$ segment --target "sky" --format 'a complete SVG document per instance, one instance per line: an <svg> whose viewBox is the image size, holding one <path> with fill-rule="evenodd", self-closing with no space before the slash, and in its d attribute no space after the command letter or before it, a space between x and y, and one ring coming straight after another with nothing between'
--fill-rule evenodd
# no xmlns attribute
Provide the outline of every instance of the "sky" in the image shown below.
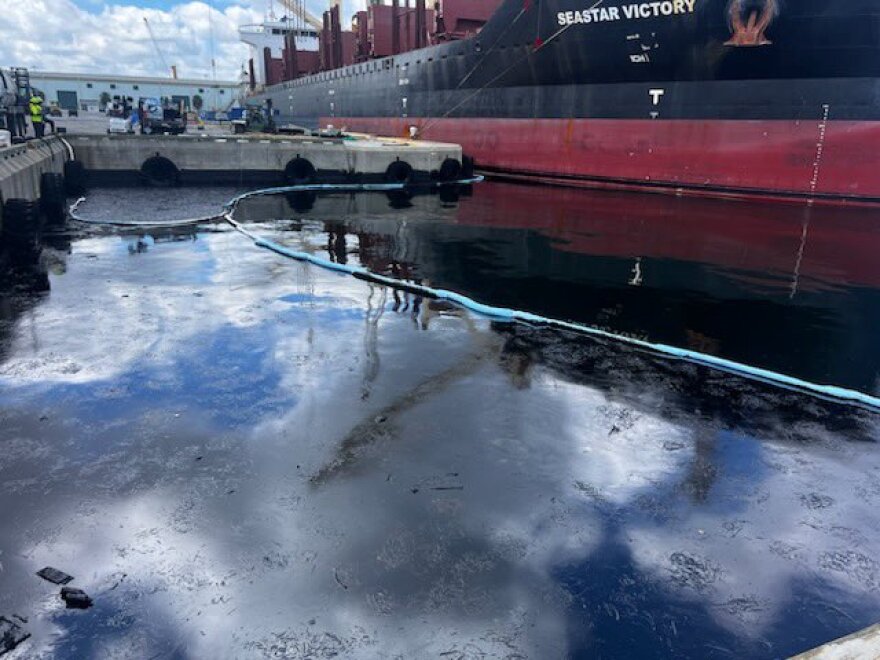
<svg viewBox="0 0 880 660"><path fill-rule="evenodd" d="M36 70L51 71L161 76L168 75L150 39L143 18L148 18L167 64L176 64L180 78L212 78L212 50L216 63L216 78L222 80L236 80L249 56L249 48L238 40L238 25L263 21L269 4L274 1L277 16L285 13L277 0L86 0L7 0L0 21L0 67L23 66ZM345 0L343 16L347 16L366 0ZM321 0L306 0L310 10L317 14L329 4Z"/></svg>

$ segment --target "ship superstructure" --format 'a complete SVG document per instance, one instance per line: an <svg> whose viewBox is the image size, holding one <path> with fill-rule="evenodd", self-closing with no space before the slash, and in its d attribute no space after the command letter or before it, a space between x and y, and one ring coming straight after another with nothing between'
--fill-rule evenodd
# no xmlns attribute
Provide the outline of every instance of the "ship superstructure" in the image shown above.
<svg viewBox="0 0 880 660"><path fill-rule="evenodd" d="M314 53L316 68L320 29L324 26L322 21L307 10L302 0L280 0L279 9L283 12L280 17L275 14L274 1L270 3L265 19L262 23L243 25L239 27L240 40L252 47L248 67L249 86L252 91L260 91L270 84L277 83L285 75L278 70L278 63L282 60L285 49L294 48L303 54Z"/></svg>

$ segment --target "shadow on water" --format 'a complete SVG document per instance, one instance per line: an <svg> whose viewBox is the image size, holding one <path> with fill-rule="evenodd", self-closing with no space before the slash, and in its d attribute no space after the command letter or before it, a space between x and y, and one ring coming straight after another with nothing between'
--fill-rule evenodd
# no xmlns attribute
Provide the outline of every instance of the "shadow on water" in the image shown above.
<svg viewBox="0 0 880 660"><path fill-rule="evenodd" d="M20 321L25 320L35 307L50 294L50 274L63 274L66 268L66 262L70 247L70 238L62 233L45 235L39 234L12 237L7 234L0 238L0 364L8 357L12 334Z"/></svg>
<svg viewBox="0 0 880 660"><path fill-rule="evenodd" d="M816 424L836 433L847 434L850 439L876 442L876 430L870 423L874 415L854 407L823 400L768 384L751 381L705 367L684 364L568 332L548 332L521 326L496 324L495 329L505 340L503 355L516 357L517 369L527 369L529 364L536 364L552 370L567 381L599 388L608 393L609 398L634 409L660 415L674 422L685 422L693 416L712 420L722 428L737 429L759 436L783 427L790 440L801 440L812 435L801 436L799 429L809 429L811 424Z"/></svg>

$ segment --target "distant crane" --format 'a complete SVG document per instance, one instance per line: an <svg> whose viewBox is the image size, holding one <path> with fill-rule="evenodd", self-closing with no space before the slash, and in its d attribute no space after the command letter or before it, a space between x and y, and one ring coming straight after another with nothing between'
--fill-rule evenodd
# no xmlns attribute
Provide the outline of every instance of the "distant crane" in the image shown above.
<svg viewBox="0 0 880 660"><path fill-rule="evenodd" d="M163 69L171 72L171 77L175 80L177 77L176 66L173 65L169 67L165 59L158 42L154 34L151 26L147 18L144 15L143 19L150 37L152 43L155 49Z"/></svg>
<svg viewBox="0 0 880 660"><path fill-rule="evenodd" d="M210 41L211 68L212 72L212 80L216 82L216 69L215 44L213 22L213 13L214 9L213 4L213 0L208 0L208 18Z"/></svg>

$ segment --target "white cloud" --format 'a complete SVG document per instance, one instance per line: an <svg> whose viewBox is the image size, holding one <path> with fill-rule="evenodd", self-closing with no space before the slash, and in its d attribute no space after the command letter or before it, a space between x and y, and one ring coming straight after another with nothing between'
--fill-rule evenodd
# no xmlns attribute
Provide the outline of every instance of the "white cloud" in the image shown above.
<svg viewBox="0 0 880 660"><path fill-rule="evenodd" d="M163 68L142 18L150 21L166 62L177 66L180 77L206 78L211 76L211 35L212 31L218 79L235 80L249 56L249 48L238 40L238 27L243 24L261 22L268 7L266 0L242 0L230 4L214 0L212 10L206 1L181 2L163 10L155 8L156 3L137 0L132 4L109 3L96 1L75 3L71 0L32 0L5 4L0 22L0 66L25 66L33 69L72 72L88 72L164 76L169 73ZM343 6L344 24L352 12L365 8L366 0L345 0ZM320 0L312 0L307 3L311 11L318 15L329 4ZM274 11L279 17L286 12L279 0L274 1Z"/></svg>
<svg viewBox="0 0 880 660"><path fill-rule="evenodd" d="M248 47L238 41L238 25L261 21L264 11L249 2L212 10L206 2L185 2L164 10L121 4L106 4L90 12L68 0L33 0L25 3L10 3L4 7L0 30L0 65L26 66L34 69L76 72L93 72L166 76L143 20L149 20L167 63L177 65L180 76L202 78L211 76L211 36L212 30L218 79L235 79L248 57Z"/></svg>

